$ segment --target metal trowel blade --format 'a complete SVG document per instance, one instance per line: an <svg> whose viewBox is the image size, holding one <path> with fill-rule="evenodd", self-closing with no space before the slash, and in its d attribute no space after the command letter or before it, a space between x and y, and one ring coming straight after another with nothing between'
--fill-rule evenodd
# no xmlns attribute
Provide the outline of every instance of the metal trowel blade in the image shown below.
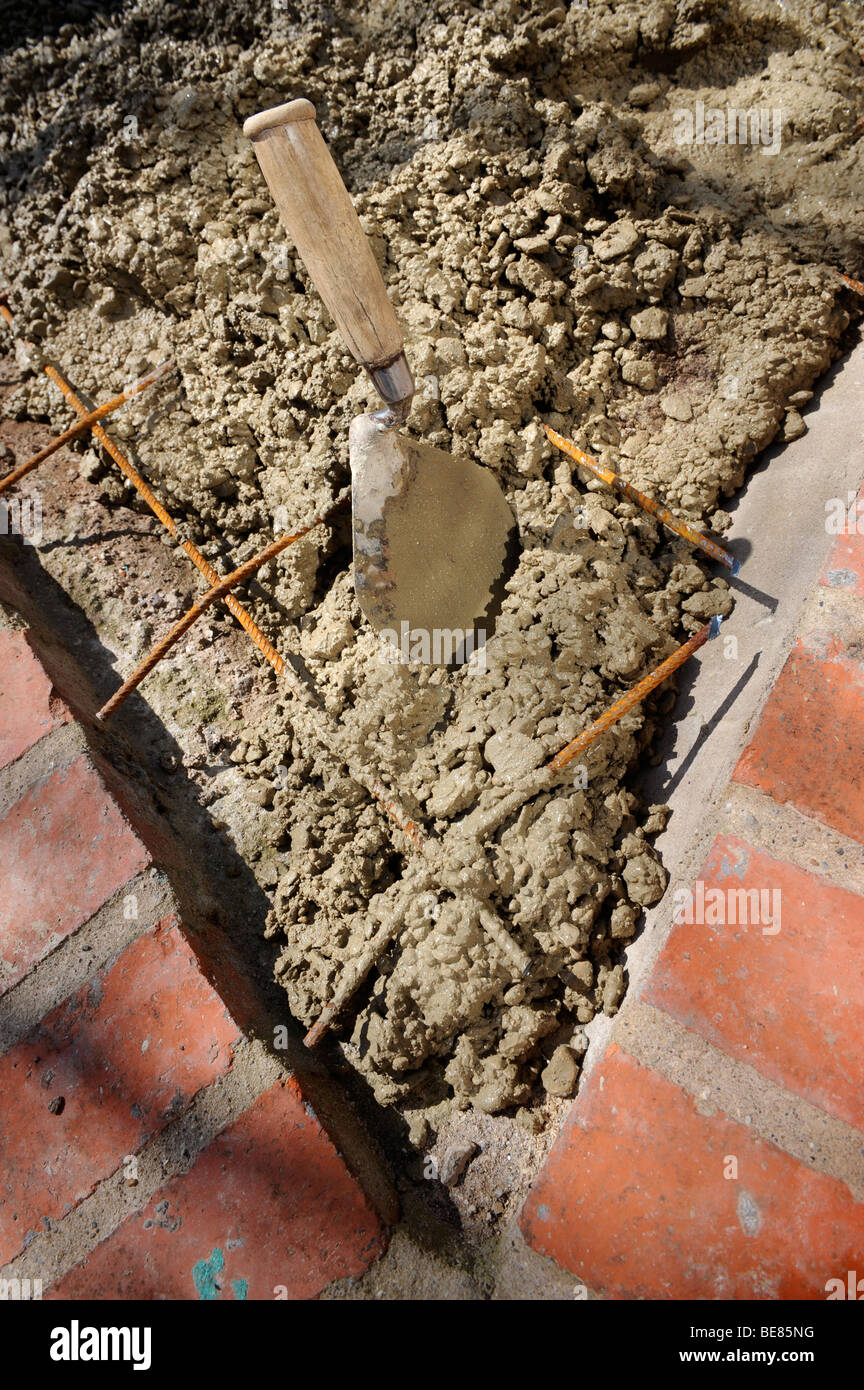
<svg viewBox="0 0 864 1390"><path fill-rule="evenodd" d="M372 414L358 417L350 424L349 445L352 485L354 576L357 598L368 621L409 658L442 665L461 660L458 636L462 633L467 653L486 643L486 626L504 575L515 529L514 517L493 474L470 460L462 460L382 425Z"/></svg>

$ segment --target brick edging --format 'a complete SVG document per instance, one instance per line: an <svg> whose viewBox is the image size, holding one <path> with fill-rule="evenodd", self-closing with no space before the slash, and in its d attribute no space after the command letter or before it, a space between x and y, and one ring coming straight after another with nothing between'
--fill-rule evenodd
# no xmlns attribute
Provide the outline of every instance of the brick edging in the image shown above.
<svg viewBox="0 0 864 1390"><path fill-rule="evenodd" d="M353 1114L317 1062L293 1072L265 1044L268 1015L223 932L203 920L189 921L171 887L178 847L136 789L91 741L85 682L71 674L60 695L42 659L51 646L29 630L0 628L0 726L4 731L0 769L0 855L14 868L0 904L0 1103L11 1120L0 1133L0 1277L38 1280L47 1297L275 1297L312 1297L333 1280L358 1275L383 1251L396 1209L392 1186ZM183 1210L176 1223L163 1219L166 1204ZM239 1249L247 1253L229 1279Z"/></svg>

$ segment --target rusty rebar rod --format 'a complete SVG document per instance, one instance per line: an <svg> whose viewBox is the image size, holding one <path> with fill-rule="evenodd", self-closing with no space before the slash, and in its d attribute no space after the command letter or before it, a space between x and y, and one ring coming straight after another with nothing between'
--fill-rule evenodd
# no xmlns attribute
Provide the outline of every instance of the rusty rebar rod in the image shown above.
<svg viewBox="0 0 864 1390"><path fill-rule="evenodd" d="M585 750L685 662L719 630L721 618L715 617L637 684L546 764L532 772L507 796L485 813L474 812L474 823L469 815L452 834L467 835L481 841L537 794L554 788L558 775L577 755ZM318 1044L397 935L402 924L402 916L394 914L342 976L332 997L304 1038L305 1045L312 1048ZM480 920L490 937L524 976L530 971L531 959L513 939L492 909L484 906ZM437 858L446 863L448 835L436 846ZM433 880L431 874L416 885L417 892Z"/></svg>
<svg viewBox="0 0 864 1390"><path fill-rule="evenodd" d="M639 703L712 637L716 635L722 620L718 617L714 618L674 652L652 672L641 680L584 731L561 749L546 766L553 775L559 772L590 746L603 733L615 724L631 709Z"/></svg>
<svg viewBox="0 0 864 1390"><path fill-rule="evenodd" d="M343 974L331 999L304 1037L304 1045L313 1049L321 1042L338 1016L356 993L368 975L398 935L404 923L404 914L397 911L380 928L358 957L353 960ZM477 910L480 923L503 958L509 963L518 979L527 978L532 968L532 959L509 933L497 913L487 905L477 903ZM432 872L411 885L415 895L434 880Z"/></svg>
<svg viewBox="0 0 864 1390"><path fill-rule="evenodd" d="M316 526L324 523L347 502L350 496L350 489L345 489L331 505L294 533L279 538L240 566L210 589L190 607L183 616L153 648L135 670L97 713L96 718L103 722L118 709L165 655L210 607L244 582L261 567L311 531Z"/></svg>
<svg viewBox="0 0 864 1390"><path fill-rule="evenodd" d="M229 592L223 596L222 601L278 675L283 678L311 718L310 732L332 757L337 758L348 767L350 776L382 807L388 816L417 848L422 849L426 838L418 822L410 816L377 775L368 772L349 757L334 749L328 736L336 733L334 722L315 703L311 695L290 666L260 629L244 606ZM93 432L120 470L130 481L187 556L212 587L220 586L222 578L190 540L182 537L174 520L138 472L98 423L93 428ZM79 413L86 413L86 408L55 368L46 365L45 371Z"/></svg>
<svg viewBox="0 0 864 1390"><path fill-rule="evenodd" d="M101 420L119 408L167 373L174 364L170 359L158 365L152 372L139 379L117 396L80 418L77 424L71 426L38 453L0 480L0 493L2 493L44 462L67 443L85 433Z"/></svg>
<svg viewBox="0 0 864 1390"><path fill-rule="evenodd" d="M834 272L844 284L859 294L864 296L864 283L850 277L839 271Z"/></svg>
<svg viewBox="0 0 864 1390"><path fill-rule="evenodd" d="M382 925L359 956L355 958L344 972L329 1003L323 1008L317 1019L304 1036L304 1045L311 1049L320 1043L338 1016L363 983L369 972L384 954L401 929L404 919L402 914L394 913L393 917Z"/></svg>
<svg viewBox="0 0 864 1390"><path fill-rule="evenodd" d="M182 536L175 521L144 480L98 422L93 427L93 434L119 469L143 498L153 513L212 587L220 583L222 578L193 543ZM280 655L256 625L251 616L232 595L227 594L224 601L228 608L278 674L284 676L295 692L302 695L306 693ZM56 368L46 363L44 370L49 379L55 384L79 416L83 418L90 412ZM0 299L0 314L11 328L13 317L6 303Z"/></svg>
<svg viewBox="0 0 864 1390"><path fill-rule="evenodd" d="M460 828L463 833L483 841L528 801L541 792L554 786L558 773L661 683L719 630L721 619L716 616L690 639L679 647L651 673L638 682L585 730L558 752L550 762L529 773L514 790L485 811L478 809L466 817Z"/></svg>
<svg viewBox="0 0 864 1390"><path fill-rule="evenodd" d="M647 512L653 515L671 530L730 569L734 576L738 573L740 562L721 546L677 517L666 507L640 491L614 471L604 466L569 440L543 423L542 428L552 443L603 481L620 492Z"/></svg>
<svg viewBox="0 0 864 1390"><path fill-rule="evenodd" d="M278 675L284 679L309 719L309 732L331 757L347 767L349 774L382 808L390 819L419 850L425 848L426 836L420 824L412 818L378 776L369 772L349 756L334 747L330 740L336 736L338 728L334 720L318 707L307 689L297 678L293 670L263 633L248 612L232 593L227 593L222 601ZM177 541L183 551L212 587L220 585L222 578L192 542L182 537L175 521L138 472L107 434L100 423L93 425L93 434L120 470L129 480L166 529ZM80 416L88 415L88 409L56 368L46 363L44 371ZM14 319L4 297L0 293L0 315L11 328Z"/></svg>

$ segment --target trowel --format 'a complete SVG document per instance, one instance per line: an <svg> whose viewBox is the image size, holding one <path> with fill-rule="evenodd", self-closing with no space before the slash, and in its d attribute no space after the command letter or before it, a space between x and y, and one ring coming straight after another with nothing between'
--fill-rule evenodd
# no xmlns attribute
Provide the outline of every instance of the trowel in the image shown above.
<svg viewBox="0 0 864 1390"><path fill-rule="evenodd" d="M244 125L282 220L352 355L366 370L384 404L383 409L354 418L348 434L352 486L354 581L359 604L368 621L408 659L443 665L462 660L485 643L487 625L498 601L516 522L494 476L479 464L452 456L399 432L409 416L415 385L403 348L402 334L381 275L345 185L316 124L314 105L300 98L248 118Z"/></svg>

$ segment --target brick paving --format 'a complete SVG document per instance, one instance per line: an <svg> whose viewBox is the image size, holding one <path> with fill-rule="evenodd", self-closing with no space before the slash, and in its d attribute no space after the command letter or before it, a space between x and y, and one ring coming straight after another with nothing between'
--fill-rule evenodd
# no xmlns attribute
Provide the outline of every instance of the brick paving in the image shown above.
<svg viewBox="0 0 864 1390"><path fill-rule="evenodd" d="M375 1206L314 1107L315 1091L272 1059L234 1081L233 1116L220 1091L231 1078L239 1053L250 1050L251 986L237 975L217 931L170 914L153 923L142 921L137 935L53 1006L0 1056L0 1277L41 1279L46 1298L311 1299L334 1279L360 1275L387 1247L378 1180ZM157 824L129 821L118 778L87 750L55 741L75 717L35 653L32 637L21 630L0 630L0 796L0 859L5 867L0 907L0 998L7 1007L7 1028L15 1029L16 988L55 963L82 928L98 921L105 941L124 938L115 924L170 840ZM139 1164L146 1169L149 1150L171 1126L185 1124L201 1145L196 1156L173 1152L164 1179L125 1220L116 1193L133 1202ZM33 1262L32 1250L76 1220L86 1210L54 1276Z"/></svg>

